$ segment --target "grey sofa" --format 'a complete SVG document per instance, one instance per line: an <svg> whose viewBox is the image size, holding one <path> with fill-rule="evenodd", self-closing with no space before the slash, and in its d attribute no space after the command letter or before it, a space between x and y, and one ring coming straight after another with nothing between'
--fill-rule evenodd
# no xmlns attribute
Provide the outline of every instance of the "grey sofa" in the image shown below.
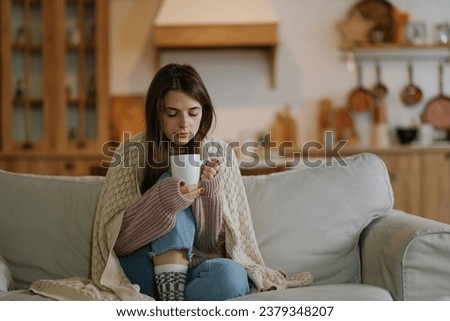
<svg viewBox="0 0 450 321"><path fill-rule="evenodd" d="M393 195L386 169L381 159L371 154L361 154L311 168L302 166L294 170L267 175L243 177L250 207L257 240L266 265L289 274L310 270L315 280L311 286L251 294L234 300L281 300L285 301L401 300L450 300L450 226L392 209ZM45 278L55 279L76 276L89 277L92 225L98 195L103 181L103 177L57 177L0 172L0 300L47 300L26 290L34 280Z"/></svg>

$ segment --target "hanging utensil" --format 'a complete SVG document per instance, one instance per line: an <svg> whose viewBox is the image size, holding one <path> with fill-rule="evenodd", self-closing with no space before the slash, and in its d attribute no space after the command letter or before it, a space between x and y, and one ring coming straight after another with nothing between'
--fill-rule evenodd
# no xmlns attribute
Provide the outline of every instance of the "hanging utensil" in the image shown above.
<svg viewBox="0 0 450 321"><path fill-rule="evenodd" d="M387 95L388 91L386 85L382 82L381 77L381 67L379 63L377 61L376 66L376 83L373 89L373 94L374 98L376 101L380 101L382 99Z"/></svg>
<svg viewBox="0 0 450 321"><path fill-rule="evenodd" d="M387 122L384 101L384 99L388 92L387 88L384 84L381 79L381 68L379 63L377 61L376 66L376 83L372 91L374 99L375 104L373 110L373 120L375 124L383 124Z"/></svg>
<svg viewBox="0 0 450 321"><path fill-rule="evenodd" d="M401 99L403 103L407 106L413 106L420 102L421 101L423 97L423 93L421 89L413 83L413 67L411 63L409 63L408 66L409 84L402 90L401 95Z"/></svg>
<svg viewBox="0 0 450 321"><path fill-rule="evenodd" d="M362 85L362 67L358 63L357 68L357 81L358 85L355 89L351 91L348 97L348 105L349 111L356 112L363 112L371 110L373 107L373 100L372 93Z"/></svg>
<svg viewBox="0 0 450 321"><path fill-rule="evenodd" d="M430 123L437 129L450 130L450 97L446 96L443 92L443 74L444 72L443 67L442 62L439 66L439 95L429 101L424 110L422 121Z"/></svg>

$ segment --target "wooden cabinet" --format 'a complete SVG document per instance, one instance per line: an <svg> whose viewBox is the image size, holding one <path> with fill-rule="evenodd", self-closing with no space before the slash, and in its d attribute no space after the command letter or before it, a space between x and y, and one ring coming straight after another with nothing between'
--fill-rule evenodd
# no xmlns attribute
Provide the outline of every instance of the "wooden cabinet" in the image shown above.
<svg viewBox="0 0 450 321"><path fill-rule="evenodd" d="M0 155L0 169L13 172L22 173L31 173L45 175L62 175L73 176L96 175L105 175L107 170L108 163L101 163L108 160L108 158L103 158L93 154L86 154L82 155L76 154L36 154L30 155L14 154L12 155Z"/></svg>
<svg viewBox="0 0 450 321"><path fill-rule="evenodd" d="M70 159L100 158L102 146L108 139L108 106L109 102L108 77L107 31L108 0L3 0L0 5L1 9L1 50L0 69L1 73L0 152L0 168L24 168L27 172L48 173L52 174L60 172L51 160L52 155L72 155ZM35 168L33 163L28 166L18 166L17 164L36 161L36 156L41 159L42 165ZM46 168L46 156L48 160L48 168ZM18 163L9 164L10 160Z"/></svg>
<svg viewBox="0 0 450 321"><path fill-rule="evenodd" d="M388 149L384 149L372 150L384 160L389 173L394 194L394 208L402 210L410 213L450 224L450 148L420 148L395 147Z"/></svg>
<svg viewBox="0 0 450 321"><path fill-rule="evenodd" d="M426 217L450 224L450 150L425 153L421 155L421 175L423 183L421 186L422 211Z"/></svg>
<svg viewBox="0 0 450 321"><path fill-rule="evenodd" d="M416 154L406 155L399 153L393 153L379 152L378 154L384 161L388 170L389 175L394 195L394 208L401 209L405 211L416 215L420 215L422 210L421 183L422 178L420 173L421 171L421 157Z"/></svg>

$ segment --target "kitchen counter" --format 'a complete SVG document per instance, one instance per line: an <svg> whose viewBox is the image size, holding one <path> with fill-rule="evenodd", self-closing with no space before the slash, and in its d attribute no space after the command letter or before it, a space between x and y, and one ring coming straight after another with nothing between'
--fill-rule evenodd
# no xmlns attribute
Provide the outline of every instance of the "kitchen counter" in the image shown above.
<svg viewBox="0 0 450 321"><path fill-rule="evenodd" d="M301 167L316 166L322 161L326 160L331 161L332 159L338 160L342 157L353 155L366 152L373 153L379 155L396 155L437 154L445 154L446 157L450 158L450 142L443 142L428 146L416 144L404 145L393 145L389 147L382 148L378 147L369 147L349 146L345 145L340 148L336 144L334 148L325 148L322 146L311 144L302 149L294 149L288 150L282 155L273 148L269 151L266 149L260 148L237 153L242 173L246 175L267 174L283 170Z"/></svg>

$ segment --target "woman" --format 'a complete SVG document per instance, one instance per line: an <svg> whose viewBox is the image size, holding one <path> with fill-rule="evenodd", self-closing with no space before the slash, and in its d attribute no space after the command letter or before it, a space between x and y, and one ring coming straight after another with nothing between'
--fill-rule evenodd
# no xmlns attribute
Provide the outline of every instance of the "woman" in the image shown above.
<svg viewBox="0 0 450 321"><path fill-rule="evenodd" d="M132 283L138 284L142 292L152 297L158 297L162 300L223 300L247 294L249 290L247 274L241 265L225 257L223 213L220 188L221 173L219 164L216 159L207 162L203 167L199 184L188 186L178 179L170 177L169 156L174 153L200 153L202 144L212 125L214 118L214 109L207 91L199 75L191 66L171 64L160 69L150 84L145 104L146 120L146 164L144 177L140 187L142 197L125 211L122 226L114 248L126 275ZM157 292L153 289L157 284Z"/></svg>
<svg viewBox="0 0 450 321"><path fill-rule="evenodd" d="M238 163L232 149L224 142L208 135L214 120L214 110L207 91L198 73L188 65L169 64L158 71L149 88L146 101L146 132L131 139L116 148L99 196L93 229L91 275L89 279L77 278L58 280L40 280L33 283L30 290L38 294L62 300L147 300L156 298L162 300L222 300L246 294L250 291L264 291L282 288L304 286L312 284L312 275L305 271L289 277L264 265L255 237L248 203ZM201 152L205 161L199 184L188 186L178 179L170 177L169 155L182 152L187 153Z"/></svg>

